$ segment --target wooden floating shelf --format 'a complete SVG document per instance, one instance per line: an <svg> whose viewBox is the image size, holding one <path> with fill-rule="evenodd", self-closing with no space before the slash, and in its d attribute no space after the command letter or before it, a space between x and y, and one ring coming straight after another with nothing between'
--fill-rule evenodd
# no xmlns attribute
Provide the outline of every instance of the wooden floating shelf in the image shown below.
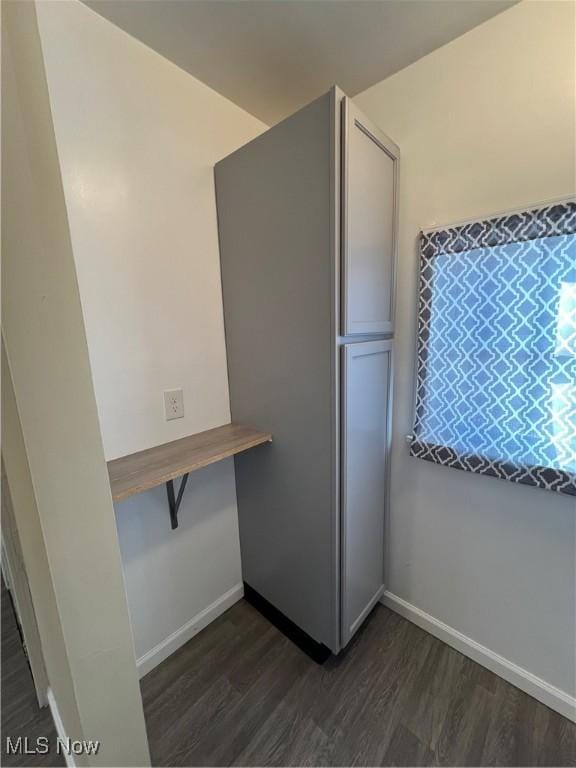
<svg viewBox="0 0 576 768"><path fill-rule="evenodd" d="M189 473L259 445L272 441L272 435L243 425L231 423L225 425L107 462L113 500L119 501L162 484L166 484L173 528L177 527L177 512ZM173 480L179 477L183 478L177 499L174 494Z"/></svg>

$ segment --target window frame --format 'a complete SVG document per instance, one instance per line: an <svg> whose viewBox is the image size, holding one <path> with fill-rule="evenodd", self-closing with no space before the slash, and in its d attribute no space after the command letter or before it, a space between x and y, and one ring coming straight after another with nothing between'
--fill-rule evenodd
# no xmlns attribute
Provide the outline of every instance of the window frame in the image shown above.
<svg viewBox="0 0 576 768"><path fill-rule="evenodd" d="M504 459L494 460L482 455L461 453L449 446L431 443L418 437L419 423L425 412L427 368L426 361L432 312L433 292L426 299L426 271L434 257L481 248L493 247L559 235L576 234L576 196L552 201L512 211L469 220L448 226L440 226L421 231L418 244L416 332L414 362L413 431L408 440L411 456L449 467L576 496L576 474L567 470L544 466L534 466Z"/></svg>

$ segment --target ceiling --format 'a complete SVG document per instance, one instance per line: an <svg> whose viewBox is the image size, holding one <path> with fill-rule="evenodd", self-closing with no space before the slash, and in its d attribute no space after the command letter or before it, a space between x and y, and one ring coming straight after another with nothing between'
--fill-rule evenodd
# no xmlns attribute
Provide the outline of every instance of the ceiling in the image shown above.
<svg viewBox="0 0 576 768"><path fill-rule="evenodd" d="M266 123L275 123L335 84L353 96L513 5L518 0L83 0L94 10Z"/></svg>

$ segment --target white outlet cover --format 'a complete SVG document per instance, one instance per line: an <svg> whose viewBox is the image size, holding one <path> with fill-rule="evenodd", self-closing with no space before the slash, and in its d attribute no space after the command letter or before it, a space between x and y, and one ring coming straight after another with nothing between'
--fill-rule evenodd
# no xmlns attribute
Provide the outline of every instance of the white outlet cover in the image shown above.
<svg viewBox="0 0 576 768"><path fill-rule="evenodd" d="M167 421L184 417L184 412L183 389L178 389L164 390L164 401L165 417Z"/></svg>

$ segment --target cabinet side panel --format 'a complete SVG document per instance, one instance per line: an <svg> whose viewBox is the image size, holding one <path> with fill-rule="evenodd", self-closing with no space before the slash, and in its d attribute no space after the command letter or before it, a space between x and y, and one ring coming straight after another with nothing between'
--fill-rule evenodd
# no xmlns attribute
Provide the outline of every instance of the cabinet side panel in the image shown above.
<svg viewBox="0 0 576 768"><path fill-rule="evenodd" d="M338 519L333 496L334 472L334 410L333 359L334 243L330 233L333 217L331 123L335 119L334 96L327 94L216 165L216 185L232 419L271 431L275 442L235 458L243 575L245 581L313 638L336 650L338 645L337 586L337 561L333 538Z"/></svg>

